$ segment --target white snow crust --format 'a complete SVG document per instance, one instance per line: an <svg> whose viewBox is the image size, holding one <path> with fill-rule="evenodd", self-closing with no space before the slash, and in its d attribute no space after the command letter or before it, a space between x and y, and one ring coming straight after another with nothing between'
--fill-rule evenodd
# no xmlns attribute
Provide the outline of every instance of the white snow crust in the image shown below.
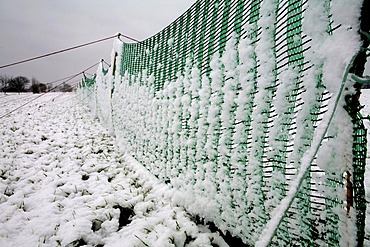
<svg viewBox="0 0 370 247"><path fill-rule="evenodd" d="M115 140L109 133L82 104L73 93L49 93L0 121L1 136L0 145L0 246L75 246L79 244L87 246L194 246L211 246L216 243L220 246L228 246L218 233L213 233L205 226L198 226L184 209L171 201L172 196L176 197L176 192L163 184L125 151L117 147ZM0 116L36 96L31 94L0 95ZM134 211L130 218L130 223L119 228L120 211L117 207L130 208Z"/></svg>

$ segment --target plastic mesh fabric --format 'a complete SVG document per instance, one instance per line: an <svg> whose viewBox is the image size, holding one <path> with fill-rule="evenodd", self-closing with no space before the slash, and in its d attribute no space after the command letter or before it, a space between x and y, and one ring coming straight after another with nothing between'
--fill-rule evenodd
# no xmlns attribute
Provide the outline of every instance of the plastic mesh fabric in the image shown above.
<svg viewBox="0 0 370 247"><path fill-rule="evenodd" d="M335 5L331 1L299 0L264 1L260 0L205 0L197 2L181 16L157 34L139 43L123 44L121 57L121 73L112 77L110 73L104 72L96 83L102 95L95 94L89 98L91 102L102 102L100 106L103 113L103 102L109 102L109 110L99 117L112 128L126 150L158 177L186 195L191 194L190 200L181 200L188 211L215 223L220 229L240 238L247 244L254 244L284 198L299 170L305 155L309 151L318 128L331 108L336 91L336 85L331 81L334 77L339 87L345 69L348 65L335 64L330 51L320 50L320 38L324 37L322 42L335 42L340 35L357 36L358 27L339 23ZM274 235L271 246L334 246L352 244L358 240L360 245L363 240L366 204L363 184L366 154L366 132L357 108L351 108L351 102L343 98L338 111L323 142L318 155L311 164L297 195ZM339 55L350 48L343 44L336 48ZM360 47L357 42L350 55L354 56ZM316 23L314 27L310 27L310 22ZM86 86L91 82L86 78ZM348 80L349 88L352 82Z"/></svg>

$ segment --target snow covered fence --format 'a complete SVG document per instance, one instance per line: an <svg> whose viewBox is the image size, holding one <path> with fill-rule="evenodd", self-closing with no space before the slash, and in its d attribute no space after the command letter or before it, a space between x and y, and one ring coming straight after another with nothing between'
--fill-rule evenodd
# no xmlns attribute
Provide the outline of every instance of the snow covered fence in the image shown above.
<svg viewBox="0 0 370 247"><path fill-rule="evenodd" d="M199 0L190 9L159 33L137 44L126 44L116 41L112 52L112 66L105 72L101 66L98 70L95 85L80 88L80 93L93 112L117 138L123 147L162 181L170 184L180 192L172 197L175 203L185 206L188 211L214 223L222 230L240 238L247 244L287 246L291 244L327 246L354 246L363 242L366 204L364 197L363 177L366 154L366 132L354 101L355 87L351 76L354 60L362 44L359 32L362 1L296 0L221 0L203 1Z"/></svg>

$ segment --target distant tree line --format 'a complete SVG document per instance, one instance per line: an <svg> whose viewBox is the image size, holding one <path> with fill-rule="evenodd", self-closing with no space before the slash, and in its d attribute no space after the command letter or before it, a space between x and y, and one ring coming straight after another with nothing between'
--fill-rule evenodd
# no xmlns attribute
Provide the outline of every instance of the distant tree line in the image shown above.
<svg viewBox="0 0 370 247"><path fill-rule="evenodd" d="M72 86L68 84L63 83L63 84L57 87L54 87L50 84L46 84L42 83L37 79L34 77L31 78L31 80L24 76L19 76L13 77L6 75L0 75L0 91L5 93L10 92L15 92L19 93L23 92L42 93L53 91L68 92L72 92L73 90Z"/></svg>

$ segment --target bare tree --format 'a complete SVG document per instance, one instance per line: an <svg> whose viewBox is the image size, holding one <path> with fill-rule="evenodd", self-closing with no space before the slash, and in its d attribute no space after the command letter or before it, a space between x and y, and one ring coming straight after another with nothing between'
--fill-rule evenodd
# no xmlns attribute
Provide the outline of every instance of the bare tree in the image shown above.
<svg viewBox="0 0 370 247"><path fill-rule="evenodd" d="M31 83L32 85L36 84L40 84L40 82L37 78L33 77L31 79Z"/></svg>
<svg viewBox="0 0 370 247"><path fill-rule="evenodd" d="M13 78L8 81L8 90L6 91L13 92L25 92L26 86L26 85L30 83L30 80L26 77L22 76L18 76L14 78Z"/></svg>
<svg viewBox="0 0 370 247"><path fill-rule="evenodd" d="M45 93L47 90L47 85L43 83L39 83L41 82L34 77L32 77L31 82L32 86L31 84L31 91L34 93Z"/></svg>
<svg viewBox="0 0 370 247"><path fill-rule="evenodd" d="M5 94L6 92L6 88L7 90L8 83L11 78L12 77L10 77L6 75L0 75L0 91L4 92Z"/></svg>

